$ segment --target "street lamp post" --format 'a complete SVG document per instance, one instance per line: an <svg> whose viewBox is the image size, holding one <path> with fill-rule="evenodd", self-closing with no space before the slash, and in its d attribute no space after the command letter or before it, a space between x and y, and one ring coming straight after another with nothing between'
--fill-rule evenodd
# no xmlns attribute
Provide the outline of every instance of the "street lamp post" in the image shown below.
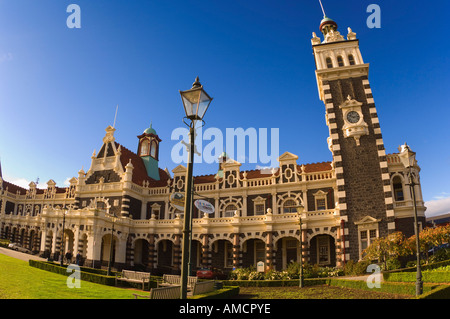
<svg viewBox="0 0 450 319"><path fill-rule="evenodd" d="M417 213L417 207L416 200L415 191L414 187L419 184L414 182L412 174L412 168L416 162L415 157L416 153L411 150L409 146L405 142L405 144L399 147L399 157L401 161L405 168L409 169L409 184L411 191L413 199L414 209L414 217L416 240L416 261L417 265L416 276L416 296L422 295L423 289L423 285L421 269L420 260L420 250L419 227Z"/></svg>
<svg viewBox="0 0 450 319"><path fill-rule="evenodd" d="M184 208L184 218L183 239L182 258L181 281L181 299L187 299L187 284L189 273L189 262L190 258L189 254L192 217L192 203L193 193L192 195L193 177L194 145L195 139L195 125L196 121L204 122L203 118L212 100L212 99L204 90L197 77L190 90L180 91L180 93L186 115L185 119L190 120L190 123L183 122L189 127L189 150L185 185L186 189Z"/></svg>
<svg viewBox="0 0 450 319"><path fill-rule="evenodd" d="M191 216L190 221L190 225L189 244L189 252L188 271L188 275L190 275L192 271L192 239L193 219ZM191 193L191 214L193 214L193 210L194 194L195 191L193 182L192 180Z"/></svg>
<svg viewBox="0 0 450 319"><path fill-rule="evenodd" d="M299 220L300 240L300 265L299 284L299 288L303 288L304 287L303 268L303 244L302 231L303 233L302 226L302 215L304 210L304 206L300 205L296 207Z"/></svg>

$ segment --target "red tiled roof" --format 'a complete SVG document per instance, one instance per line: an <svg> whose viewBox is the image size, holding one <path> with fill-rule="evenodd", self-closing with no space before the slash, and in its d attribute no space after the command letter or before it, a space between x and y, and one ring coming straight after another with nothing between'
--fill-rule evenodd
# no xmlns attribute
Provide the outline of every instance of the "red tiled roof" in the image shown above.
<svg viewBox="0 0 450 319"><path fill-rule="evenodd" d="M215 174L210 174L212 175L206 175L196 176L192 177L194 178L194 184L211 183L215 182L216 181Z"/></svg>
<svg viewBox="0 0 450 319"><path fill-rule="evenodd" d="M8 186L8 192L16 194L18 190L20 193L20 195L25 195L28 189L21 187L6 181L3 181L3 187L5 190ZM66 187L55 187L56 193L64 193L68 190L67 189ZM43 194L45 190L46 189L36 188L36 194Z"/></svg>
<svg viewBox="0 0 450 319"><path fill-rule="evenodd" d="M332 169L331 164L331 162L320 162L322 163L317 163L305 164L305 173L319 172L322 171L328 171ZM301 172L301 165L298 165L298 171Z"/></svg>
<svg viewBox="0 0 450 319"><path fill-rule="evenodd" d="M8 188L8 192L16 194L17 192L18 190L21 196L22 195L26 194L26 189L11 183L4 180L3 181L3 189L4 189Z"/></svg>

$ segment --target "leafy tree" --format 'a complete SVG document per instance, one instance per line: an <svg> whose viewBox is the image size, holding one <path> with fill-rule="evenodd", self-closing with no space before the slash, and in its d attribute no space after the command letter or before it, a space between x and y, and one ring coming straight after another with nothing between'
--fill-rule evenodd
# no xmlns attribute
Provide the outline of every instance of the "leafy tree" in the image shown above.
<svg viewBox="0 0 450 319"><path fill-rule="evenodd" d="M385 237L381 237L374 240L369 247L366 248L363 252L363 260L377 260L384 263L385 269L387 269L387 262L389 258L394 258L396 259L401 256L405 255L409 253L409 249L405 245L405 238L402 232L394 232Z"/></svg>

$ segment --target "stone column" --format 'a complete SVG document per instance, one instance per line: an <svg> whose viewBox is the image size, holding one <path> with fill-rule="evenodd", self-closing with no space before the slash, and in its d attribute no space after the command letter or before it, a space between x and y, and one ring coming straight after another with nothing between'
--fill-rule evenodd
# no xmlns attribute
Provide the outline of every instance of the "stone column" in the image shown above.
<svg viewBox="0 0 450 319"><path fill-rule="evenodd" d="M130 234L127 238L125 246L125 262L127 265L134 266L134 257L135 241L133 241L133 239L135 236L134 234Z"/></svg>
<svg viewBox="0 0 450 319"><path fill-rule="evenodd" d="M127 263L126 256L128 245L131 245L131 243L128 236L123 236L128 239L125 239L121 236L114 236L116 237L116 241L115 248L116 249L115 253L114 268L115 268L119 271L120 271L124 268ZM134 257L134 250L132 250L133 254L133 259Z"/></svg>
<svg viewBox="0 0 450 319"><path fill-rule="evenodd" d="M156 260L157 262L155 254L156 253L155 244L155 235L153 234L149 234L148 240L149 246L148 259L148 266L150 270L150 271L155 268Z"/></svg>
<svg viewBox="0 0 450 319"><path fill-rule="evenodd" d="M236 233L232 234L233 238L233 269L236 269L241 267L242 263L240 248L240 244L239 239L240 234L239 233Z"/></svg>
<svg viewBox="0 0 450 319"><path fill-rule="evenodd" d="M309 252L309 248L307 245L307 231L306 229L302 229L301 239L302 251L302 261L303 263L307 262L309 258L308 259Z"/></svg>
<svg viewBox="0 0 450 319"><path fill-rule="evenodd" d="M174 241L173 248L174 254L173 265L175 270L180 270L181 262L181 234L174 234Z"/></svg>
<svg viewBox="0 0 450 319"><path fill-rule="evenodd" d="M207 268L211 267L211 260L210 255L211 255L209 243L209 236L208 234L204 234L201 239L202 239L202 255L201 262L202 266Z"/></svg>
<svg viewBox="0 0 450 319"><path fill-rule="evenodd" d="M273 232L268 232L266 233L265 250L266 259L265 262L265 270L267 271L273 269Z"/></svg>

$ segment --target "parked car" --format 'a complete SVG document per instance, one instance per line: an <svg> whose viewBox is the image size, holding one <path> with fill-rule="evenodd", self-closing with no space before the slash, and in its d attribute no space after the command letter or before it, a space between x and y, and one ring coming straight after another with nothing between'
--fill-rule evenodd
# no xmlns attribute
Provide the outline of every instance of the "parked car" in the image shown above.
<svg viewBox="0 0 450 319"><path fill-rule="evenodd" d="M26 248L22 247L20 244L16 243L11 243L8 245L8 249L9 248L13 250L18 251L25 253L31 253L31 251Z"/></svg>
<svg viewBox="0 0 450 319"><path fill-rule="evenodd" d="M430 249L428 251L429 254L434 254L440 250L443 249L449 249L450 247L450 243L445 243L447 244L443 244L438 246L433 247Z"/></svg>
<svg viewBox="0 0 450 319"><path fill-rule="evenodd" d="M198 269L196 276L197 274L197 278L202 279L220 279L222 280L227 279L228 276L222 270L215 268L208 269L210 268L208 268Z"/></svg>

